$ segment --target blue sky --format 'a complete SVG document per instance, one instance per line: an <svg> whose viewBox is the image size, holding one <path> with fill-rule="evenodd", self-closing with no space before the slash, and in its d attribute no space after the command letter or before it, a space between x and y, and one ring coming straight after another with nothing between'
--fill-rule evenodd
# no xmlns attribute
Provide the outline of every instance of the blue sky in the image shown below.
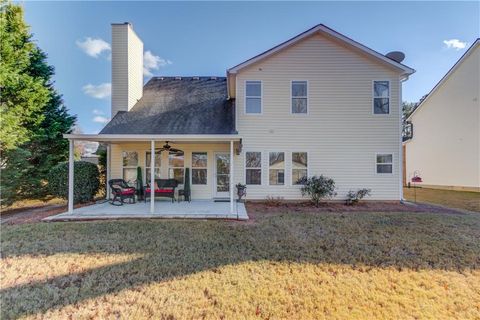
<svg viewBox="0 0 480 320"><path fill-rule="evenodd" d="M403 99L409 101L416 101L433 87L480 34L480 2L384 2L158 2L21 2L25 9L26 19L38 44L49 55L49 61L56 69L56 87L63 97L71 113L78 114L80 128L86 133L96 133L104 126L102 122L110 117L110 99L108 92L110 77L109 45L111 37L110 23L130 21L143 41L145 50L151 52L149 72L154 75L225 75L225 70L317 24L322 23L349 37L382 53L397 50L405 51L406 57L404 63L418 71L404 84Z"/></svg>

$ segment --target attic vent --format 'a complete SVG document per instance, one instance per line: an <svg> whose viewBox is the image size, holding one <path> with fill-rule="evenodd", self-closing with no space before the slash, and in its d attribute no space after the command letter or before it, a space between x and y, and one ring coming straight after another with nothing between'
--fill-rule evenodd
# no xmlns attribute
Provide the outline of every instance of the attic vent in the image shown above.
<svg viewBox="0 0 480 320"><path fill-rule="evenodd" d="M199 80L199 77L197 76L192 77L193 80Z"/></svg>
<svg viewBox="0 0 480 320"><path fill-rule="evenodd" d="M175 76L175 80L182 80L182 77L177 76L176 78Z"/></svg>
<svg viewBox="0 0 480 320"><path fill-rule="evenodd" d="M402 52L398 51L394 51L386 54L386 57L399 63L401 63L405 58L405 54Z"/></svg>
<svg viewBox="0 0 480 320"><path fill-rule="evenodd" d="M159 78L157 79L164 80L164 77L156 77Z"/></svg>
<svg viewBox="0 0 480 320"><path fill-rule="evenodd" d="M211 80L217 80L217 77L211 77Z"/></svg>

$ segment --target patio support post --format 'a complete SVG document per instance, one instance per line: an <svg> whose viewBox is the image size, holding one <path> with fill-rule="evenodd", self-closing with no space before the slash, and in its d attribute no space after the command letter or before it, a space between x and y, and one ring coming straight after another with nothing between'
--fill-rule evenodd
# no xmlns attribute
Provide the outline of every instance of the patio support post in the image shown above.
<svg viewBox="0 0 480 320"><path fill-rule="evenodd" d="M230 142L230 213L233 214L234 212L234 164L234 142L232 139Z"/></svg>
<svg viewBox="0 0 480 320"><path fill-rule="evenodd" d="M74 141L73 139L69 139L69 162L68 189L68 213L73 213L74 203Z"/></svg>
<svg viewBox="0 0 480 320"><path fill-rule="evenodd" d="M106 192L107 200L110 200L111 196L111 191L108 182L111 178L111 145L109 144L107 144L107 148L106 153L107 151L106 168Z"/></svg>
<svg viewBox="0 0 480 320"><path fill-rule="evenodd" d="M151 166L150 173L150 213L153 214L154 212L155 189L155 181L154 183L155 172L154 167L155 169L155 141L151 139L151 151L150 168Z"/></svg>

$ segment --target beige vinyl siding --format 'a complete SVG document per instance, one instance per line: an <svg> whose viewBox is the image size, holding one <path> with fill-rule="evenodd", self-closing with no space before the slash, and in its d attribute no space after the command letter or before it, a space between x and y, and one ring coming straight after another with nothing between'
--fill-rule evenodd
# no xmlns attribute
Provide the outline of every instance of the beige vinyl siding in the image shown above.
<svg viewBox="0 0 480 320"><path fill-rule="evenodd" d="M399 88L399 73L359 52L355 52L341 44L322 35L316 34L266 59L239 71L237 75L236 88L237 95L236 102L237 129L243 140L243 150L241 155L236 158L235 165L236 178L234 183L245 181L244 155L246 151L262 151L262 186L248 186L247 199L263 199L268 196L279 196L288 199L301 199L300 186L291 186L291 152L308 152L308 163L309 175L326 175L335 179L338 194L337 199L343 199L349 190L366 187L372 189L372 199L400 200L400 191L399 152L400 147ZM262 115L245 115L245 80L262 80ZM373 115L373 84L374 80L390 80L390 115ZM285 152L285 186L268 186L268 152L281 151ZM291 114L291 80L308 80L308 114ZM375 173L375 153L393 153L393 174L380 175Z"/></svg>
<svg viewBox="0 0 480 320"><path fill-rule="evenodd" d="M129 111L138 100L142 97L143 91L143 43L133 30L129 24L112 24L112 90L111 113L112 117L119 111Z"/></svg>
<svg viewBox="0 0 480 320"><path fill-rule="evenodd" d="M181 144L170 143L170 146L183 150L185 155L185 168L190 168L190 179L191 177L191 152L207 152L208 161L207 166L207 185L191 185L192 195L192 199L210 199L214 197L213 189L214 175L214 156L215 152L225 152L229 153L229 144L223 143L195 144L191 143ZM138 165L142 168L143 180L145 184L145 163L146 152L150 150L150 142L143 143L117 143L111 145L111 178L122 178L123 172L122 151L137 151L139 161ZM168 178L168 152L162 152L161 169L161 178ZM164 145L165 141L157 141L155 147L158 148Z"/></svg>
<svg viewBox="0 0 480 320"><path fill-rule="evenodd" d="M416 170L422 178L424 185L446 187L480 191L480 85L480 45L477 44L473 50L435 91L423 102L421 106L412 116L410 120L413 124L413 139L406 143L406 177L409 181Z"/></svg>

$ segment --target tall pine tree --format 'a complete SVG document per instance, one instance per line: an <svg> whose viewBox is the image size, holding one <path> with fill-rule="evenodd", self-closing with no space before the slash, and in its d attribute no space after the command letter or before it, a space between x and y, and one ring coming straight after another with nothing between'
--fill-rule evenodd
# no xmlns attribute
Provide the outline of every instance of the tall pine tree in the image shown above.
<svg viewBox="0 0 480 320"><path fill-rule="evenodd" d="M1 129L2 151L1 183L2 195L2 204L10 204L16 200L28 198L42 198L47 196L45 185L46 176L51 167L60 162L67 160L68 154L68 141L62 138L63 133L70 133L77 118L69 115L61 97L54 88L52 78L55 69L47 63L47 55L32 42L28 27L23 20L23 11L21 7L10 3L3 2L0 14L2 22L0 32L2 36L0 45L7 50L0 49L1 59L9 68L1 72L0 81L2 88L2 123L10 121L8 130ZM24 92L19 91L20 87L13 82L3 81L4 79L21 77L28 79L37 85ZM22 63L16 63L19 53L15 51L20 51ZM9 120L15 116L17 110L15 121ZM6 32L11 33L7 36L3 36ZM8 49L16 46L17 50ZM12 113L12 117L7 116Z"/></svg>

